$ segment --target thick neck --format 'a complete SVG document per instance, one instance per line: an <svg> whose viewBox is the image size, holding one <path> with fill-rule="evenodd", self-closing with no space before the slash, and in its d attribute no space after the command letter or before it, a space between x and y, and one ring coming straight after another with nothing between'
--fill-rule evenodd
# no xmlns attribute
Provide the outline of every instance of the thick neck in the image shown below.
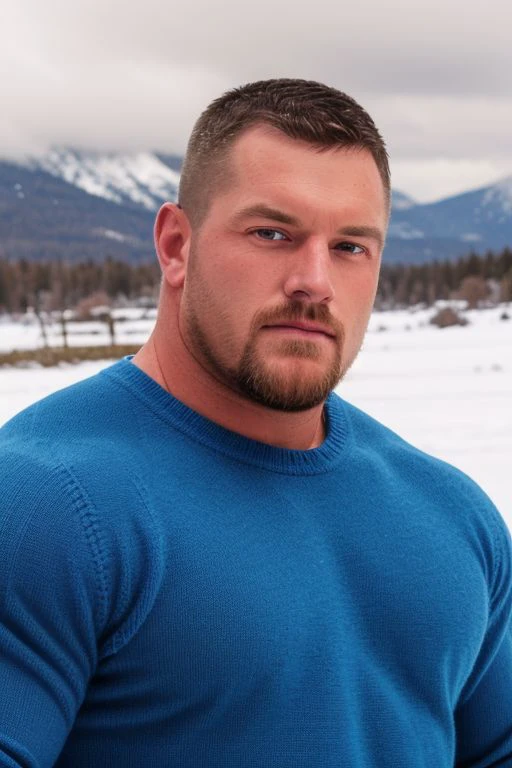
<svg viewBox="0 0 512 768"><path fill-rule="evenodd" d="M155 379L149 376L127 357L114 364L101 373L114 379L135 395L135 402L144 408L144 434L150 433L152 420L156 418L165 430L177 430L207 449L252 467L284 475L302 476L319 474L331 471L343 461L352 442L350 424L347 414L347 404L334 394L330 395L325 404L327 435L320 447L308 450L297 450L276 446L249 438L244 435L225 428L190 408L163 388Z"/></svg>
<svg viewBox="0 0 512 768"><path fill-rule="evenodd" d="M175 315L164 308L160 311L156 326L149 340L133 359L133 363L181 402L208 419L231 431L260 442L279 447L298 450L308 450L320 446L325 438L325 430L322 404L304 412L288 413L272 410L245 398L218 380L191 355L183 341Z"/></svg>

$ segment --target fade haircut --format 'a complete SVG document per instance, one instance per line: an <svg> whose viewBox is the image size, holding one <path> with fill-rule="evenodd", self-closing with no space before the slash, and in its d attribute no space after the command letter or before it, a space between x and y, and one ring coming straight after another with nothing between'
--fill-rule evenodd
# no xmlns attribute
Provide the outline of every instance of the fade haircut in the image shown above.
<svg viewBox="0 0 512 768"><path fill-rule="evenodd" d="M370 116L353 98L333 88L317 82L300 79L270 79L252 83L230 90L212 102L200 116L191 134L182 168L178 199L194 227L199 227L207 213L212 195L228 186L233 179L228 156L230 148L242 132L250 127L261 124L274 127L290 138L304 141L320 149L343 148L366 149L372 154L382 179L388 210L390 205L390 172L387 152L383 139Z"/></svg>

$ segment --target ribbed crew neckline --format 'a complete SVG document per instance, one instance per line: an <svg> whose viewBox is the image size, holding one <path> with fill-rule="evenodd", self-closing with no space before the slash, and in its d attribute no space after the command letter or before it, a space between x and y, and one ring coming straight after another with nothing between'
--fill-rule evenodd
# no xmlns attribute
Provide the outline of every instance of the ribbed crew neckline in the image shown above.
<svg viewBox="0 0 512 768"><path fill-rule="evenodd" d="M323 443L317 448L306 450L287 449L271 445L249 438L225 428L198 413L177 399L131 361L133 356L127 356L100 372L114 378L141 400L154 414L177 430L216 452L241 462L274 472L293 475L312 475L327 472L340 460L348 439L348 427L344 403L336 394L330 393L325 404L327 434Z"/></svg>

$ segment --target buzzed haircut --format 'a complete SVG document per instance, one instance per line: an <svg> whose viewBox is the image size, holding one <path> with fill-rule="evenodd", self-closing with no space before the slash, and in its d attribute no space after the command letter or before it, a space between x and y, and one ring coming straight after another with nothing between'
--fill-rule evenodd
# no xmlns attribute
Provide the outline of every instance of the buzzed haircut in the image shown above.
<svg viewBox="0 0 512 768"><path fill-rule="evenodd" d="M246 129L257 124L272 126L290 138L305 141L319 149L344 148L366 149L372 154L382 180L387 203L389 208L391 193L389 162L384 141L368 113L351 96L318 82L299 79L270 79L247 84L229 91L213 101L198 118L191 134L182 168L179 191L179 202L187 214L193 226L198 227L206 215L212 195L228 186L232 176L228 160L229 150L236 139Z"/></svg>

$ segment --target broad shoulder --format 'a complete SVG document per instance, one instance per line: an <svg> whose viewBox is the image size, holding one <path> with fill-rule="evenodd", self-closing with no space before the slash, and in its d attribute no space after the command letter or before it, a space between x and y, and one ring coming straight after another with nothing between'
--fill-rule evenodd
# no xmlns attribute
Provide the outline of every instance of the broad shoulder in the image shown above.
<svg viewBox="0 0 512 768"><path fill-rule="evenodd" d="M128 513L136 504L127 504L129 500L136 498L132 491L137 480L133 467L137 464L141 430L136 410L136 399L110 376L101 373L59 391L35 403L14 417L0 429L0 476L3 488L11 490L9 505L44 509L46 515L67 515L74 504L80 504L101 510L102 516L113 516L115 510L124 509ZM110 490L115 476L117 505L113 505Z"/></svg>
<svg viewBox="0 0 512 768"><path fill-rule="evenodd" d="M491 528L495 535L508 538L508 529L502 517L482 488L470 477L460 469L422 450L368 414L344 400L338 398L337 407L343 408L350 433L353 452L359 465L386 478L389 487L399 488L401 493L410 494L411 499L423 497L430 500L447 516L457 518L465 524L471 522L478 527Z"/></svg>
<svg viewBox="0 0 512 768"><path fill-rule="evenodd" d="M116 386L115 381L111 376L107 375L108 369L57 391L35 402L9 420L0 430L0 445L11 443L27 444L31 441L50 441L68 440L75 434L82 438L94 431L105 431L116 418L116 412L125 407L123 400L127 396L121 387Z"/></svg>

